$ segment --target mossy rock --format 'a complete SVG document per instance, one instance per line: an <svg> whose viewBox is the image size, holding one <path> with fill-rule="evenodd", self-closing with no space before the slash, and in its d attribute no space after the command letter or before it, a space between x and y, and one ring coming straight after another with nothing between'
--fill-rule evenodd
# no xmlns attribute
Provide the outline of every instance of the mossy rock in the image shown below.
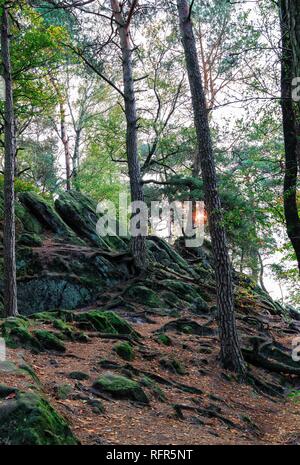
<svg viewBox="0 0 300 465"><path fill-rule="evenodd" d="M20 237L18 241L18 245L21 245L29 247L39 247L42 245L43 241L41 237L36 234L32 233L31 234L27 233L23 233Z"/></svg>
<svg viewBox="0 0 300 465"><path fill-rule="evenodd" d="M64 339L72 341L85 343L89 341L89 337L85 334L82 332L77 330L70 324L60 319L54 319L52 323L54 328L60 330Z"/></svg>
<svg viewBox="0 0 300 465"><path fill-rule="evenodd" d="M17 391L16 395L13 399L5 400L0 400L0 445L76 445L80 443L74 436L65 420L61 417L45 399L36 393L30 392L21 392Z"/></svg>
<svg viewBox="0 0 300 465"><path fill-rule="evenodd" d="M74 320L82 327L88 330L94 330L105 333L110 334L116 334L127 335L133 337L134 339L138 338L138 335L131 325L123 319L113 312L97 310L94 310L89 312L84 313L74 314Z"/></svg>
<svg viewBox="0 0 300 465"><path fill-rule="evenodd" d="M176 306L180 305L181 302L177 295L173 292L169 291L162 291L160 294L160 298L163 299L166 304L172 306Z"/></svg>
<svg viewBox="0 0 300 465"><path fill-rule="evenodd" d="M52 205L35 192L25 192L21 194L20 193L19 198L20 202L26 207L30 214L34 215L39 222L45 230L49 230L53 233L71 239L76 239L78 240L73 232L63 221L60 217L55 211Z"/></svg>
<svg viewBox="0 0 300 465"><path fill-rule="evenodd" d="M98 235L96 230L96 226L98 219L96 212L97 205L93 200L77 191L69 191L60 194L59 198L55 202L55 209L66 224L82 239L89 242L94 246L98 246L103 250L111 251L110 246L106 240ZM120 238L119 244L122 243Z"/></svg>
<svg viewBox="0 0 300 465"><path fill-rule="evenodd" d="M165 402L166 398L165 394L155 381L154 381L146 376L141 379L141 385L146 387L151 391L155 398L162 402Z"/></svg>
<svg viewBox="0 0 300 465"><path fill-rule="evenodd" d="M43 349L48 350L54 350L60 352L65 352L66 349L64 343L58 337L55 333L46 330L42 330L38 329L38 330L33 331L33 335L36 337L40 344Z"/></svg>
<svg viewBox="0 0 300 465"><path fill-rule="evenodd" d="M18 317L10 317L3 322L1 326L2 335L6 342L9 347L15 348L19 347L26 348L31 348L39 350L41 349L41 345L37 339L30 333L29 329L29 323L26 319Z"/></svg>
<svg viewBox="0 0 300 465"><path fill-rule="evenodd" d="M119 399L126 399L136 401L144 404L148 404L149 400L145 393L139 384L135 381L124 376L117 375L109 373L106 373L97 379L93 386L97 390L105 392L109 394L113 397Z"/></svg>
<svg viewBox="0 0 300 465"><path fill-rule="evenodd" d="M176 374L181 375L185 375L186 373L185 367L183 365L180 361L174 358L173 358L164 357L159 360L161 367Z"/></svg>
<svg viewBox="0 0 300 465"><path fill-rule="evenodd" d="M68 310L60 310L56 311L47 311L39 312L32 314L27 317L30 320L36 320L45 323L52 323L58 319L64 322L73 322L74 318L74 315L72 311Z"/></svg>
<svg viewBox="0 0 300 465"><path fill-rule="evenodd" d="M209 312L209 308L208 304L203 298L199 296L193 302L190 307L191 312L197 315L200 314L207 313Z"/></svg>
<svg viewBox="0 0 300 465"><path fill-rule="evenodd" d="M70 372L68 376L69 376L70 379L81 380L87 380L89 379L89 375L87 373L79 371L72 371L74 372Z"/></svg>
<svg viewBox="0 0 300 465"><path fill-rule="evenodd" d="M167 323L163 326L156 332L159 333L170 331L176 331L181 333L197 335L202 336L200 337L207 336L214 336L216 333L215 329L209 327L204 325L201 325L195 321L188 318L179 318L181 319L174 320Z"/></svg>
<svg viewBox="0 0 300 465"><path fill-rule="evenodd" d="M172 344L172 340L167 334L161 333L157 335L155 339L156 339L157 342L166 346L171 346Z"/></svg>
<svg viewBox="0 0 300 465"><path fill-rule="evenodd" d="M98 400L94 399L89 399L88 402L88 406L89 404L92 408L93 413L100 414L106 413L105 412L105 408L102 402Z"/></svg>
<svg viewBox="0 0 300 465"><path fill-rule="evenodd" d="M39 388L40 386L41 388L42 384L34 369L33 370L32 366L24 362L19 365L19 370L26 375L29 375L34 382Z"/></svg>
<svg viewBox="0 0 300 465"><path fill-rule="evenodd" d="M36 320L40 322L47 323L51 323L58 318L58 312L50 312L44 311L46 312L41 312L35 313L29 316L29 319Z"/></svg>
<svg viewBox="0 0 300 465"><path fill-rule="evenodd" d="M179 280L165 279L160 282L160 285L165 289L170 292L174 293L177 297L187 302L193 303L195 300L199 298L199 294L195 286L192 285Z"/></svg>
<svg viewBox="0 0 300 465"><path fill-rule="evenodd" d="M162 307L163 303L158 294L144 285L133 285L129 287L125 292L124 296L132 300L137 303L150 307L155 308Z"/></svg>
<svg viewBox="0 0 300 465"><path fill-rule="evenodd" d="M10 387L3 384L0 384L0 399L6 398L8 396L17 392L17 388Z"/></svg>
<svg viewBox="0 0 300 465"><path fill-rule="evenodd" d="M73 389L71 384L65 383L63 384L59 384L55 385L54 389L56 397L59 399L64 400L68 398L71 394Z"/></svg>
<svg viewBox="0 0 300 465"><path fill-rule="evenodd" d="M126 341L127 342L120 342L114 345L113 350L123 359L127 361L132 361L134 358L134 352L132 347L130 343Z"/></svg>

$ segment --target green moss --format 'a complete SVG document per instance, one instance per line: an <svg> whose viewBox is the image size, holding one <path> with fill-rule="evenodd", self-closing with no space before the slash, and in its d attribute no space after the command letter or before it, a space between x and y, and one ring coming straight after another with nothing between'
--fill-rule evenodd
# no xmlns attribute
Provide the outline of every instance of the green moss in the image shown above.
<svg viewBox="0 0 300 465"><path fill-rule="evenodd" d="M85 380L89 379L89 375L86 373L79 371L74 371L70 373L69 374L69 378L72 379L81 380Z"/></svg>
<svg viewBox="0 0 300 465"><path fill-rule="evenodd" d="M127 399L137 401L146 404L150 403L146 395L140 385L135 381L123 376L108 373L103 375L97 379L93 386L96 389L109 393L113 397L123 399Z"/></svg>
<svg viewBox="0 0 300 465"><path fill-rule="evenodd" d="M19 365L19 369L26 374L27 374L30 376L37 386L41 387L41 382L36 373L32 367L26 363L22 363Z"/></svg>
<svg viewBox="0 0 300 465"><path fill-rule="evenodd" d="M40 349L40 345L38 341L29 331L29 324L28 320L23 318L17 317L10 317L3 322L1 326L2 335L4 338L8 346L13 348L20 347Z"/></svg>
<svg viewBox="0 0 300 465"><path fill-rule="evenodd" d="M51 323L55 320L57 319L58 313L59 312L48 312L44 311L46 312L40 312L30 315L30 319L39 321L45 323Z"/></svg>
<svg viewBox="0 0 300 465"><path fill-rule="evenodd" d="M17 392L17 389L15 388L9 387L5 385L1 384L0 385L0 398L6 398L8 396Z"/></svg>
<svg viewBox="0 0 300 465"><path fill-rule="evenodd" d="M163 303L159 297L159 295L155 292L143 285L132 285L127 289L125 293L125 297L129 298L135 302L140 303L140 304L154 308L163 306Z"/></svg>
<svg viewBox="0 0 300 465"><path fill-rule="evenodd" d="M59 399L63 400L67 399L70 395L73 389L71 384L63 383L65 384L59 384L54 387L56 397Z"/></svg>
<svg viewBox="0 0 300 465"><path fill-rule="evenodd" d="M191 334L193 333L193 329L192 326L188 325L183 325L181 329L182 331L183 332L187 334Z"/></svg>
<svg viewBox="0 0 300 465"><path fill-rule="evenodd" d="M113 348L114 351L123 359L127 361L132 361L134 358L134 352L132 347L130 343L126 341L127 342L120 342L116 344L115 345Z"/></svg>
<svg viewBox="0 0 300 465"><path fill-rule="evenodd" d="M44 349L49 350L54 350L60 352L65 352L66 349L63 343L57 336L55 333L45 330L37 330L33 331L33 333L36 338L37 338L40 344Z"/></svg>
<svg viewBox="0 0 300 465"><path fill-rule="evenodd" d="M186 373L186 371L182 363L178 360L174 358L170 358L164 357L160 359L160 364L163 368L173 372L174 373L181 375L185 375Z"/></svg>
<svg viewBox="0 0 300 465"><path fill-rule="evenodd" d="M130 336L134 338L138 337L137 333L133 329L130 324L113 312L97 310L94 310L89 312L76 314L74 316L75 321L82 327L89 330L94 330L105 333L110 334L121 334Z"/></svg>
<svg viewBox="0 0 300 465"><path fill-rule="evenodd" d="M26 393L17 391L15 398L0 402L0 445L75 445L79 442L74 436L65 420L61 417L45 399L36 393L31 392Z"/></svg>
<svg viewBox="0 0 300 465"><path fill-rule="evenodd" d="M102 414L106 411L105 410L104 406L101 401L93 399L92 399L88 401L88 404L92 407L92 411L97 414Z"/></svg>
<svg viewBox="0 0 300 465"><path fill-rule="evenodd" d="M190 308L193 313L198 314L206 313L209 311L209 307L207 303L203 298L199 296L199 297L196 298L191 305Z"/></svg>
<svg viewBox="0 0 300 465"><path fill-rule="evenodd" d="M89 337L82 332L81 331L77 331L72 325L60 319L54 319L52 323L54 328L60 330L64 338L67 340L75 341L84 343L89 341Z"/></svg>
<svg viewBox="0 0 300 465"><path fill-rule="evenodd" d="M141 380L141 384L149 389L153 394L159 401L164 402L166 399L166 397L164 393L158 385L151 379L145 376Z"/></svg>
<svg viewBox="0 0 300 465"><path fill-rule="evenodd" d="M21 245L29 247L39 247L42 245L43 241L41 237L34 233L28 234L30 233L23 233L19 239L18 242L19 245Z"/></svg>
<svg viewBox="0 0 300 465"><path fill-rule="evenodd" d="M157 342L158 342L167 346L168 346L172 345L172 341L170 337L167 334L161 333L156 337Z"/></svg>
<svg viewBox="0 0 300 465"><path fill-rule="evenodd" d="M191 302L192 303L197 299L199 298L199 294L194 286L191 284L186 283L182 281L176 280L166 279L162 281L161 281L160 285L165 289L170 292L174 293L177 297L187 302Z"/></svg>
<svg viewBox="0 0 300 465"><path fill-rule="evenodd" d="M164 300L167 305L172 305L170 306L176 305L174 306L179 305L180 301L178 297L172 292L168 291L164 291L160 293L160 297Z"/></svg>

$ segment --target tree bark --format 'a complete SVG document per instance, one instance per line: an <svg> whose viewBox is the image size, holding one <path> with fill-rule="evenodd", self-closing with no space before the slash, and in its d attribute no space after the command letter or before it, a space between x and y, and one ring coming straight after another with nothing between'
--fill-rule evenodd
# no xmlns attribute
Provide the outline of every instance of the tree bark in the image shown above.
<svg viewBox="0 0 300 465"><path fill-rule="evenodd" d="M191 92L195 126L198 140L198 155L201 167L203 180L205 201L209 221L209 225L215 264L215 268L217 292L217 301L219 316L219 328L221 348L220 358L223 366L245 376L245 365L241 350L237 332L234 311L234 305L232 271L227 245L220 199L217 187L217 181L211 136L209 125L207 109L198 59L196 46L191 19L189 4L187 0L177 0L177 5L180 23L180 28L186 63Z"/></svg>
<svg viewBox="0 0 300 465"><path fill-rule="evenodd" d="M69 140L66 129L66 125L65 110L63 102L60 102L59 106L60 108L60 122L61 140L63 144L64 148L65 159L66 177L66 189L67 191L71 190L71 157L70 153Z"/></svg>
<svg viewBox="0 0 300 465"><path fill-rule="evenodd" d="M16 259L15 244L15 199L14 184L16 149L16 136L14 110L12 82L12 74L10 52L9 6L6 2L3 7L1 30L1 51L3 66L3 73L5 84L5 103L4 126L5 161L4 172L4 222L3 239L4 271L4 310L6 316L14 316L18 314L17 305Z"/></svg>
<svg viewBox="0 0 300 465"><path fill-rule="evenodd" d="M50 74L50 80L57 94L59 102L59 123L60 129L57 131L60 137L61 141L63 145L65 158L66 180L66 189L67 191L71 190L71 156L69 143L69 139L67 134L66 123L66 118L64 98L58 83L54 77Z"/></svg>
<svg viewBox="0 0 300 465"><path fill-rule="evenodd" d="M293 88L292 84L293 78L300 76L300 6L299 2L292 0L280 0L280 14L282 37L282 60L281 83L281 93L282 97L281 104L282 108L284 139L285 147L285 168L283 193L284 197L284 210L286 223L287 233L295 252L298 263L299 273L300 271L300 221L297 203L297 182L299 166L300 152L300 103L292 100L292 92Z"/></svg>
<svg viewBox="0 0 300 465"><path fill-rule="evenodd" d="M75 129L75 142L73 156L72 160L73 164L73 171L72 175L73 179L73 182L75 189L78 189L77 179L78 173L80 154L80 144L81 134L82 128L77 128L79 129Z"/></svg>
<svg viewBox="0 0 300 465"><path fill-rule="evenodd" d="M141 172L138 154L137 125L137 118L136 101L133 76L132 51L130 37L130 20L138 1L132 1L131 9L127 19L124 16L121 4L116 0L111 0L111 5L113 13L118 25L118 29L122 53L122 60L124 95L125 111L127 127L126 136L126 145L128 168L130 181L131 197L131 201L144 201L144 196L141 181ZM145 237L140 235L131 238L131 248L135 263L138 269L145 269L147 260L146 253L146 246Z"/></svg>

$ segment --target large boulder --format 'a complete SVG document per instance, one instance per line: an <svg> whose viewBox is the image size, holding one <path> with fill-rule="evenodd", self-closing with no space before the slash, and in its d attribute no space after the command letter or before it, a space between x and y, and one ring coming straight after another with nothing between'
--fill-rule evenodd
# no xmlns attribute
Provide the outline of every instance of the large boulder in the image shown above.
<svg viewBox="0 0 300 465"><path fill-rule="evenodd" d="M8 391L4 389L0 393L0 445L75 445L79 443L71 431L66 421L58 414L44 397L35 392L23 392L16 390L8 396L6 395Z"/></svg>
<svg viewBox="0 0 300 465"><path fill-rule="evenodd" d="M95 302L105 290L129 278L134 272L132 260L125 250L127 246L125 242L119 238L115 238L115 243L98 237L96 231L96 224L97 220L96 207L90 199L79 193L73 192L62 194L56 202L56 211L51 202L34 192L24 192L19 194L16 204L17 228L17 271L19 311L23 314L31 314L35 312L66 308L73 309L86 306ZM0 261L0 315L3 309L2 295L3 289L3 257ZM0 194L0 237L3 221L3 198ZM118 248L118 252L112 248Z"/></svg>
<svg viewBox="0 0 300 465"><path fill-rule="evenodd" d="M94 389L109 394L113 397L119 399L126 399L131 400L145 404L149 404L149 400L139 383L135 381L124 376L118 375L113 374L108 372L99 377L95 382L93 386Z"/></svg>

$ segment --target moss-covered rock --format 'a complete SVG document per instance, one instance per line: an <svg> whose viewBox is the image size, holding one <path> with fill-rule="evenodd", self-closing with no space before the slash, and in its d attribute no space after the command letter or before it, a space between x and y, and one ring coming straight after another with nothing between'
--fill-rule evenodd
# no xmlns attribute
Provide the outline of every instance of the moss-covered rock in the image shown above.
<svg viewBox="0 0 300 465"><path fill-rule="evenodd" d="M1 328L2 335L6 342L7 346L14 348L18 347L38 349L39 350L41 349L41 345L37 339L30 333L29 328L29 322L25 318L15 317L8 318L2 323Z"/></svg>
<svg viewBox="0 0 300 465"><path fill-rule="evenodd" d="M209 308L208 304L203 298L199 296L193 302L190 307L190 310L195 314L200 314L207 313L209 312Z"/></svg>
<svg viewBox="0 0 300 465"><path fill-rule="evenodd" d="M105 413L105 408L102 402L98 400L94 399L89 399L88 402L88 406L89 404L92 408L92 411L97 414L101 414Z"/></svg>
<svg viewBox="0 0 300 465"><path fill-rule="evenodd" d="M43 241L41 237L34 233L23 233L20 237L18 241L18 245L21 245L29 247L39 247L42 245Z"/></svg>
<svg viewBox="0 0 300 465"><path fill-rule="evenodd" d="M31 214L35 216L44 229L52 232L55 234L71 239L76 240L76 235L72 232L55 211L52 205L35 192L25 192L21 194L20 193L19 198L20 202L26 207Z"/></svg>
<svg viewBox="0 0 300 465"><path fill-rule="evenodd" d="M172 341L170 337L166 334L165 333L161 333L157 335L155 339L156 339L156 341L163 345L170 346L172 345Z"/></svg>
<svg viewBox="0 0 300 465"><path fill-rule="evenodd" d="M141 380L141 385L146 387L151 391L155 398L162 402L166 401L166 397L163 391L162 390L155 381L146 376L144 376Z"/></svg>
<svg viewBox="0 0 300 465"><path fill-rule="evenodd" d="M69 375L68 375L70 379L81 380L87 380L89 379L89 375L87 373L79 371L74 371L70 372Z"/></svg>
<svg viewBox="0 0 300 465"><path fill-rule="evenodd" d="M125 292L124 296L137 303L154 308L163 306L163 303L158 294L152 290L145 286L141 284L134 284L136 285L129 286Z"/></svg>
<svg viewBox="0 0 300 465"><path fill-rule="evenodd" d="M50 312L44 311L46 312L41 312L35 313L29 316L30 321L31 320L35 320L44 323L51 323L58 318L58 312Z"/></svg>
<svg viewBox="0 0 300 465"><path fill-rule="evenodd" d="M130 343L126 341L127 342L120 342L114 345L113 350L123 359L127 361L132 361L134 358L134 353L133 348Z"/></svg>
<svg viewBox="0 0 300 465"><path fill-rule="evenodd" d="M93 385L94 389L105 392L109 394L113 397L120 399L127 399L139 402L144 404L148 404L149 400L145 393L139 384L135 381L124 376L117 375L109 373L106 373L97 379Z"/></svg>
<svg viewBox="0 0 300 465"><path fill-rule="evenodd" d="M94 245L99 246L106 250L110 250L108 246L102 238L98 237L96 230L97 219L96 210L96 204L89 198L78 192L72 191L70 192L62 193L55 202L55 207L61 218L74 230L75 230L79 237L90 242Z"/></svg>
<svg viewBox="0 0 300 465"><path fill-rule="evenodd" d="M36 312L67 308L71 310L89 305L96 301L102 291L132 276L133 270L130 260L124 260L122 254L118 259L118 254L108 254L114 250L126 252L127 243L120 238L108 239L98 238L96 230L97 215L90 199L79 193L69 193L63 194L57 203L58 209L62 216L55 211L52 202L46 200L40 195L35 192L24 192L18 195L16 204L17 224L17 267L19 310L21 314L29 315ZM0 256L0 311L2 307L2 292L3 260ZM41 246L44 238L49 236L52 240L44 250ZM0 229L3 210L1 202L2 197L0 192ZM83 221L82 228L79 227L79 220ZM68 218L70 225L65 222L63 218ZM71 216L77 212L77 217Z"/></svg>
<svg viewBox="0 0 300 465"><path fill-rule="evenodd" d="M138 338L138 335L131 325L123 319L113 312L97 310L93 310L85 313L74 314L74 319L82 328L90 330L94 330L105 333L110 334L119 334L131 336L133 338Z"/></svg>
<svg viewBox="0 0 300 465"><path fill-rule="evenodd" d="M75 329L70 323L66 323L66 322L60 319L54 319L52 323L54 328L60 330L63 337L67 340L85 343L89 341L89 337L85 334L82 332Z"/></svg>
<svg viewBox="0 0 300 465"><path fill-rule="evenodd" d="M160 286L170 292L172 292L179 298L187 302L193 303L194 301L200 297L199 293L196 287L196 286L193 285L180 280L166 279L160 282Z"/></svg>
<svg viewBox="0 0 300 465"><path fill-rule="evenodd" d="M55 396L59 399L64 400L68 398L71 394L73 389L71 384L65 383L61 384L56 384L54 387Z"/></svg>
<svg viewBox="0 0 300 465"><path fill-rule="evenodd" d="M60 352L65 352L66 349L64 344L61 339L59 339L57 335L53 332L45 330L38 329L33 331L33 335L36 337L40 344L43 349L50 350L54 350Z"/></svg>
<svg viewBox="0 0 300 465"><path fill-rule="evenodd" d="M12 399L8 399L0 400L0 445L75 445L79 443L72 433L67 423L53 408L45 399L36 393L30 392L21 392L17 391L16 396Z"/></svg>
<svg viewBox="0 0 300 465"><path fill-rule="evenodd" d="M186 373L186 371L184 365L178 360L174 358L162 357L159 362L160 362L161 367L176 374L183 375L187 374Z"/></svg>

